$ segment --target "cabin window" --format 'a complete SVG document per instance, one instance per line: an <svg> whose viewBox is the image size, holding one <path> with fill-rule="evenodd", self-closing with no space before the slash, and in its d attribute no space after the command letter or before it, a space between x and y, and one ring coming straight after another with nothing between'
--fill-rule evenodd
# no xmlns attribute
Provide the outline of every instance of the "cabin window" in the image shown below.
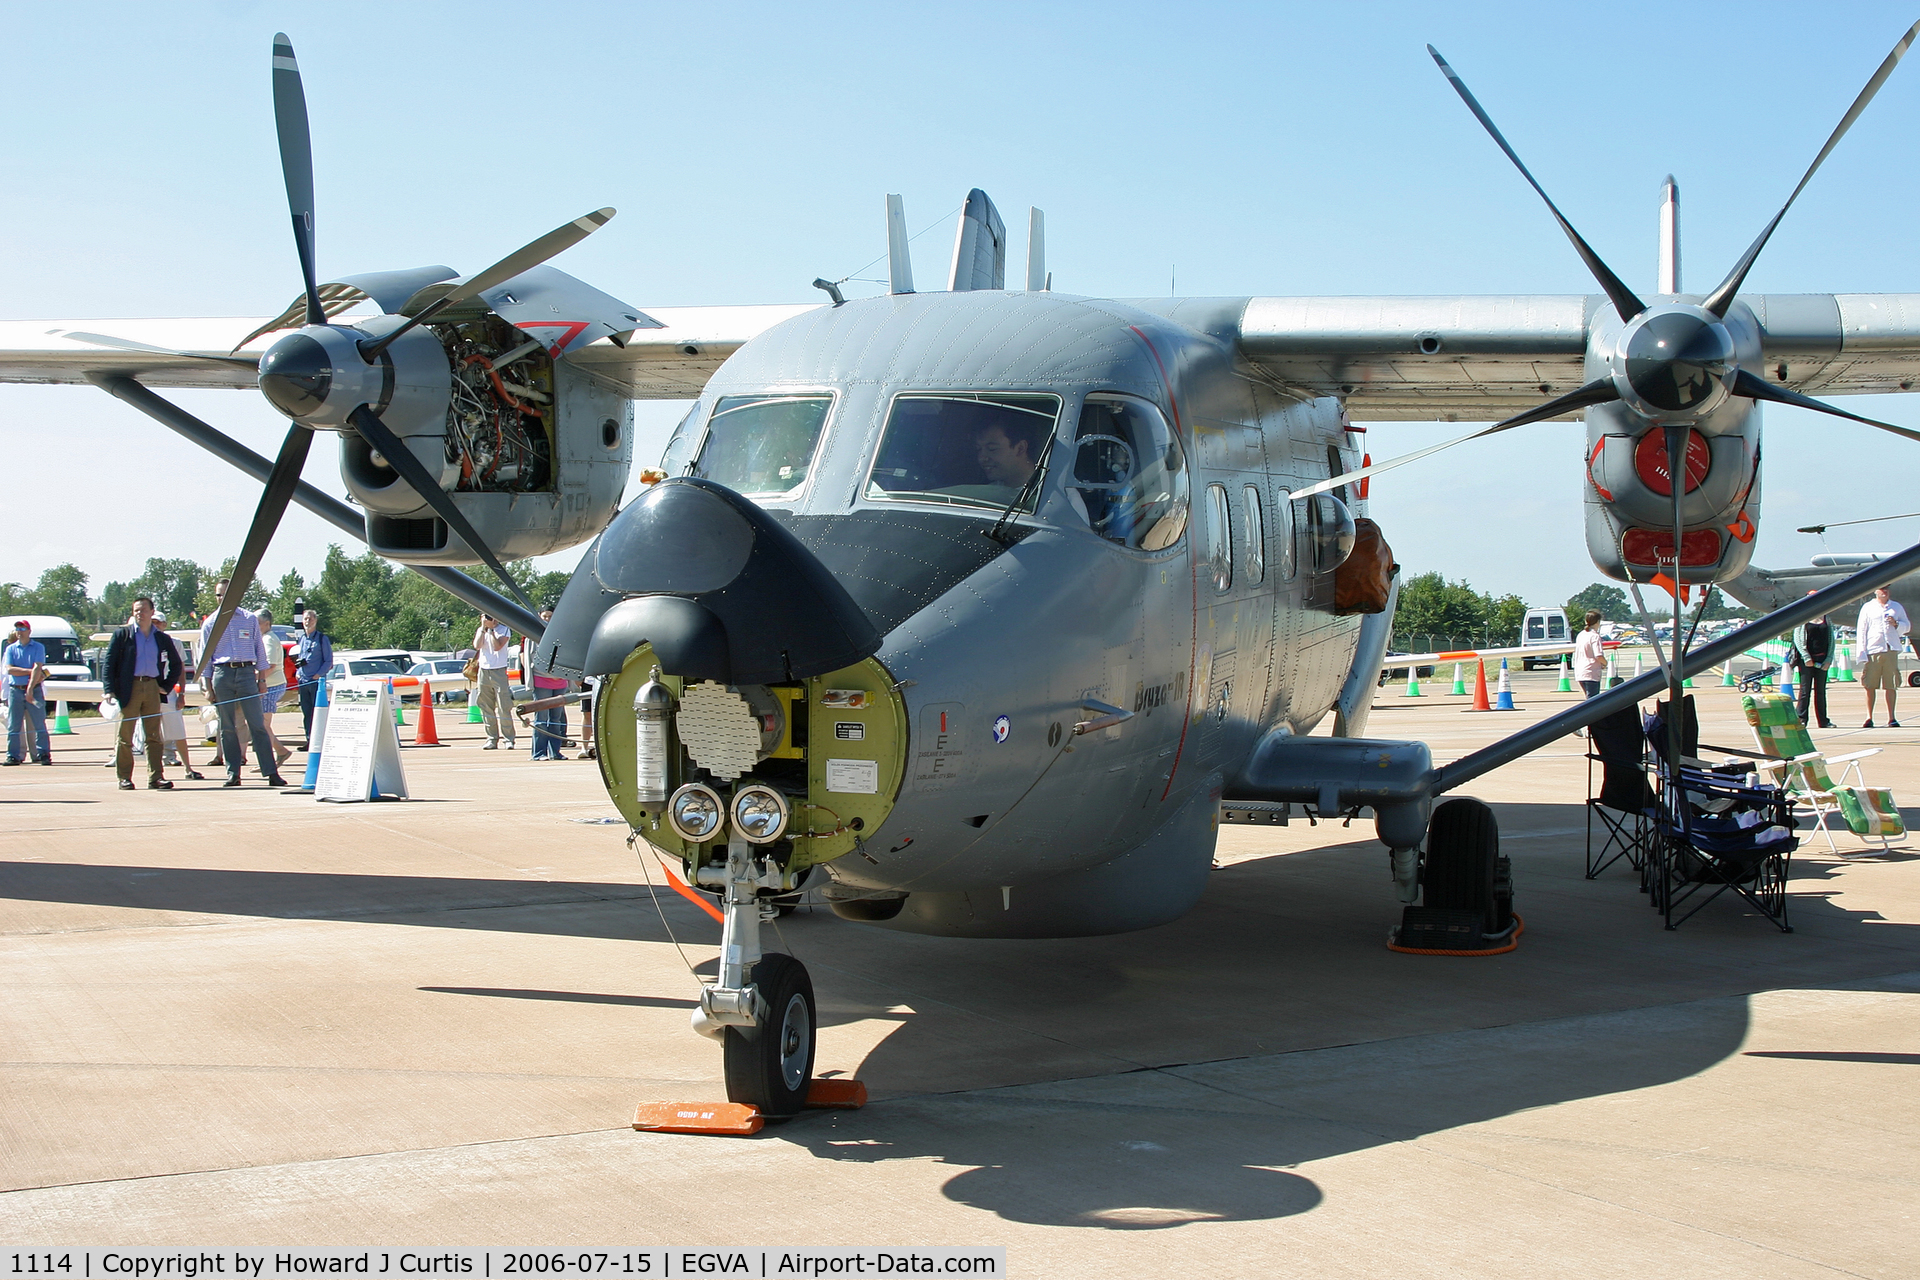
<svg viewBox="0 0 1920 1280"><path fill-rule="evenodd" d="M1208 566L1216 591L1225 592L1231 587L1233 574L1230 505L1226 490L1223 485L1213 484L1207 488L1207 536Z"/></svg>
<svg viewBox="0 0 1920 1280"><path fill-rule="evenodd" d="M705 441L688 474L715 482L750 497L781 497L799 488L808 476L832 402L830 395L736 396L719 400L708 423Z"/></svg>
<svg viewBox="0 0 1920 1280"><path fill-rule="evenodd" d="M1278 570L1282 581L1292 581L1296 575L1297 561L1294 505L1289 490L1277 490L1275 511L1276 519L1275 543L1279 553Z"/></svg>
<svg viewBox="0 0 1920 1280"><path fill-rule="evenodd" d="M1547 637L1545 619L1540 617L1532 617L1527 620L1527 639L1531 641L1545 641Z"/></svg>
<svg viewBox="0 0 1920 1280"><path fill-rule="evenodd" d="M868 500L914 501L966 507L1031 512L1037 503L1061 403L1058 396L1043 394L960 393L956 394L905 394L895 397L881 445L864 492Z"/></svg>
<svg viewBox="0 0 1920 1280"><path fill-rule="evenodd" d="M1265 568L1264 522L1260 491L1257 486L1249 485L1244 487L1245 513L1246 578L1249 585L1257 585L1263 581Z"/></svg>
<svg viewBox="0 0 1920 1280"><path fill-rule="evenodd" d="M1102 394L1086 397L1076 429L1073 458L1067 486L1068 500L1098 535L1133 549L1159 551L1175 544L1185 530L1188 508L1188 479L1181 445L1157 409L1147 402L1123 396Z"/></svg>

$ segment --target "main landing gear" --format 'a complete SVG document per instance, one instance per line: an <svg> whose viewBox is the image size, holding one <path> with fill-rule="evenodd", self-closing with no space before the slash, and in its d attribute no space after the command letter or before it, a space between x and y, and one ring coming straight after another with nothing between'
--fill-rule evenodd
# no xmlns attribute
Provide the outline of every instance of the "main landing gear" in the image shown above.
<svg viewBox="0 0 1920 1280"><path fill-rule="evenodd" d="M728 844L721 956L717 982L705 985L692 1019L695 1030L723 1042L728 1101L750 1105L770 1120L796 1116L806 1105L815 1057L817 1019L812 985L804 966L789 954L762 952L760 944L761 904L756 892L763 886L780 887L781 871L763 858L758 847L737 838Z"/></svg>

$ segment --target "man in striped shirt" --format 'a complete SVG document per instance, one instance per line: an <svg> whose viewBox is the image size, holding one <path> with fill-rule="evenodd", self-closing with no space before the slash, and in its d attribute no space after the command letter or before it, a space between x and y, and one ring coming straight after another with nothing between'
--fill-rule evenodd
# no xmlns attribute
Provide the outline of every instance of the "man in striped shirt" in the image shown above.
<svg viewBox="0 0 1920 1280"><path fill-rule="evenodd" d="M255 760L270 787L285 787L288 782L279 774L272 742L268 735L260 705L260 677L269 659L267 644L257 619L251 612L236 605L216 647L209 649L209 637L219 609L203 623L201 641L204 687L218 708L220 750L228 771L227 787L240 787L240 719L244 715L254 747ZM229 581L223 578L215 586L215 596L223 603Z"/></svg>

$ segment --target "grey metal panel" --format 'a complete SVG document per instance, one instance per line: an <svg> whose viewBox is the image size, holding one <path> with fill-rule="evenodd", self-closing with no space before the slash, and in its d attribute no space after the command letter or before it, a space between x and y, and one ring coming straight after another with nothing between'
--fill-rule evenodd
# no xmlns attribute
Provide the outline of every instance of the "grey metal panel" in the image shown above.
<svg viewBox="0 0 1920 1280"><path fill-rule="evenodd" d="M1533 406L1545 396L1569 391L1581 383L1589 317L1599 299L1575 295L1493 295L1417 297L1260 297L1247 300L1240 324L1240 352L1253 367L1302 394L1342 396L1353 420L1485 420Z"/></svg>
<svg viewBox="0 0 1920 1280"><path fill-rule="evenodd" d="M665 327L638 309L551 266L538 265L479 295L503 319L544 342L552 355L576 354L599 339L633 330L656 330Z"/></svg>

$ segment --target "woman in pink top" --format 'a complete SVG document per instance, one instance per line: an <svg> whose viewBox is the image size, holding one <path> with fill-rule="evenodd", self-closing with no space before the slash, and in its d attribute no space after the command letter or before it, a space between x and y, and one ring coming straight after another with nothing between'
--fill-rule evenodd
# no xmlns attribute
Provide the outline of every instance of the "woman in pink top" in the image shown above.
<svg viewBox="0 0 1920 1280"><path fill-rule="evenodd" d="M1598 627L1602 619L1600 612L1589 610L1585 616L1585 627L1577 637L1573 657L1573 675L1589 699L1598 694L1606 671L1606 659Z"/></svg>

